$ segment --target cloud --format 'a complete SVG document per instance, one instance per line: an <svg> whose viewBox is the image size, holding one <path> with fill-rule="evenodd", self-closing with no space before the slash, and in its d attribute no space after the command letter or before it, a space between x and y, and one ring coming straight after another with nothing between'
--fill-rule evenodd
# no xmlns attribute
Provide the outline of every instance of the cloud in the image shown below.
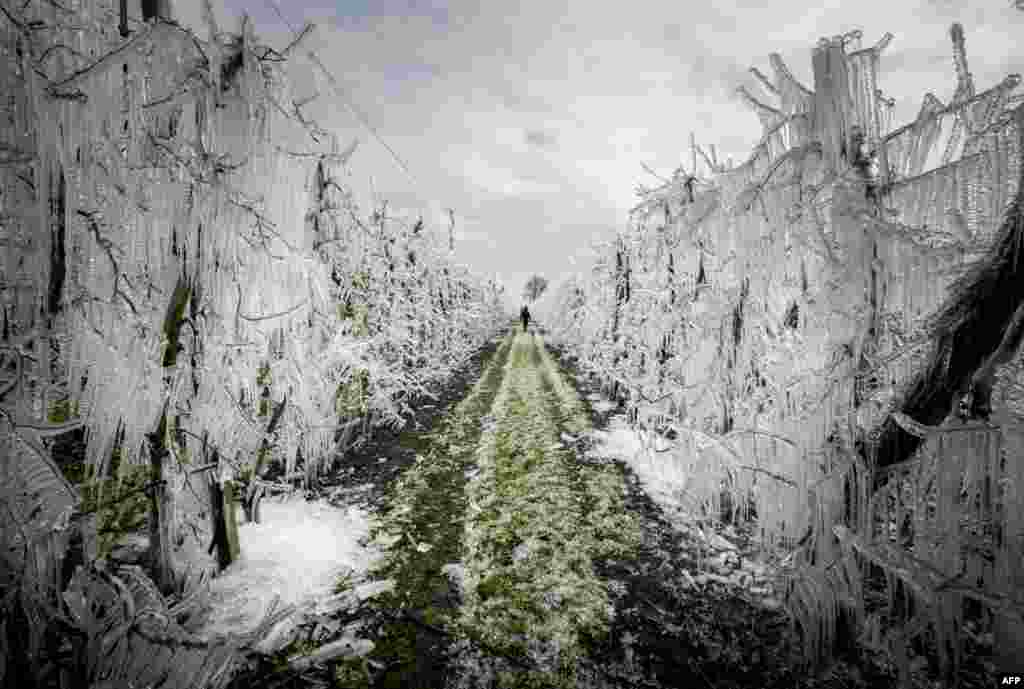
<svg viewBox="0 0 1024 689"><path fill-rule="evenodd" d="M543 149L553 149L557 147L558 141L558 135L552 132L538 129L526 129L524 132L524 140L530 146Z"/></svg>

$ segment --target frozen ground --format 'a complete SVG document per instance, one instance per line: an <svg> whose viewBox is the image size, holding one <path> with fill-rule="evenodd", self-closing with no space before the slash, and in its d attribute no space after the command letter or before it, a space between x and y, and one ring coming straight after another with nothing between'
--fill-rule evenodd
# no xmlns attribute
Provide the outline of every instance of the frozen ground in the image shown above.
<svg viewBox="0 0 1024 689"><path fill-rule="evenodd" d="M685 476L663 455L654 456L644 448L639 433L629 427L623 414L610 417L607 430L595 429L592 433L595 443L595 455L618 458L628 464L638 478L641 486L662 510L673 526L681 531L692 531L693 519L687 515L680 499L685 483ZM612 403L603 400L592 404L596 411L603 412Z"/></svg>
<svg viewBox="0 0 1024 689"><path fill-rule="evenodd" d="M262 520L260 524L242 524L239 528L242 556L210 584L210 614L203 629L206 635L235 634L251 631L261 622L277 597L280 605L301 605L329 595L341 577L357 578L371 566L376 557L376 551L361 545L369 530L369 514L355 505L337 508L322 500L308 502L299 495L284 500L268 499L261 504Z"/></svg>

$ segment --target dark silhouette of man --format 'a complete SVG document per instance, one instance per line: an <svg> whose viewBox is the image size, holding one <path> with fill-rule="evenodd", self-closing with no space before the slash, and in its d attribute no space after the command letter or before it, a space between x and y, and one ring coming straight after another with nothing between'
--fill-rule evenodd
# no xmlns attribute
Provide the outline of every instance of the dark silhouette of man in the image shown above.
<svg viewBox="0 0 1024 689"><path fill-rule="evenodd" d="M520 316L522 323L524 332L527 332L528 325L531 317L528 308L524 305L521 311Z"/></svg>

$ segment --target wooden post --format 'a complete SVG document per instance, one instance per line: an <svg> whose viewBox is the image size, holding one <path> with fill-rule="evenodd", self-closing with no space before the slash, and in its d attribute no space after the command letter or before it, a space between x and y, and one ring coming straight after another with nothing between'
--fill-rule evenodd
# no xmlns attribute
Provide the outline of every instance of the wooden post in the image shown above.
<svg viewBox="0 0 1024 689"><path fill-rule="evenodd" d="M128 15L127 0L120 0L119 4L120 8L119 27L120 37L127 37L131 33L128 27Z"/></svg>
<svg viewBox="0 0 1024 689"><path fill-rule="evenodd" d="M230 563L230 549L227 544L226 527L224 516L224 499L221 487L215 475L211 474L209 482L209 488L211 511L211 523L213 530L213 537L210 547L209 553L216 551L218 567L222 572Z"/></svg>
<svg viewBox="0 0 1024 689"><path fill-rule="evenodd" d="M229 482L222 487L216 472L209 472L209 488L213 537L209 550L211 554L216 551L218 566L222 572L237 556L237 524L234 520L234 510L230 508L231 502L231 492L228 488ZM218 461L218 451L214 449L213 458L214 463ZM232 546L232 532L234 542L236 546Z"/></svg>
<svg viewBox="0 0 1024 689"><path fill-rule="evenodd" d="M237 512L237 508L239 500L238 492L236 488L236 484L232 481L226 481L224 487L224 518L226 530L226 539L229 550L231 562L237 560L240 555L240 545L238 533Z"/></svg>

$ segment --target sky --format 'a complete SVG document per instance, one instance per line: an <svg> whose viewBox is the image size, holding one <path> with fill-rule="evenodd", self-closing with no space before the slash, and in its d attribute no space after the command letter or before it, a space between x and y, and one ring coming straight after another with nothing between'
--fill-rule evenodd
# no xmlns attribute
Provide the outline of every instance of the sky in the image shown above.
<svg viewBox="0 0 1024 689"><path fill-rule="evenodd" d="M338 133L344 144L359 139L350 181L367 201L373 193L447 231L447 208L455 209L456 258L480 274L499 278L515 305L530 274L541 274L554 283L588 264L592 241L609 238L626 225L638 184L659 184L643 165L667 177L681 164L690 167L690 133L702 147L714 143L720 157L744 161L762 133L757 117L734 96L740 84L759 92L748 70L752 65L771 76L768 54L778 51L800 82L812 88L811 51L819 38L862 29L864 47L875 44L887 31L895 35L880 59L879 87L896 101L895 126L913 119L927 90L947 103L956 86L948 27L956 20L964 25L969 66L980 92L1012 73L1024 73L1024 14L1008 0L879 0L798 2L550 0L466 2L426 0L212 0L223 29L235 29L243 12L252 18L260 40L283 48L294 34L273 9L275 1L291 26L317 25L302 47L313 50L337 81L337 90L304 58L296 58L293 72L306 94L321 94L306 109L321 125ZM199 0L177 0L176 18L198 27ZM389 146L405 164L408 175L386 150ZM386 145L381 144L360 120L368 122Z"/></svg>

